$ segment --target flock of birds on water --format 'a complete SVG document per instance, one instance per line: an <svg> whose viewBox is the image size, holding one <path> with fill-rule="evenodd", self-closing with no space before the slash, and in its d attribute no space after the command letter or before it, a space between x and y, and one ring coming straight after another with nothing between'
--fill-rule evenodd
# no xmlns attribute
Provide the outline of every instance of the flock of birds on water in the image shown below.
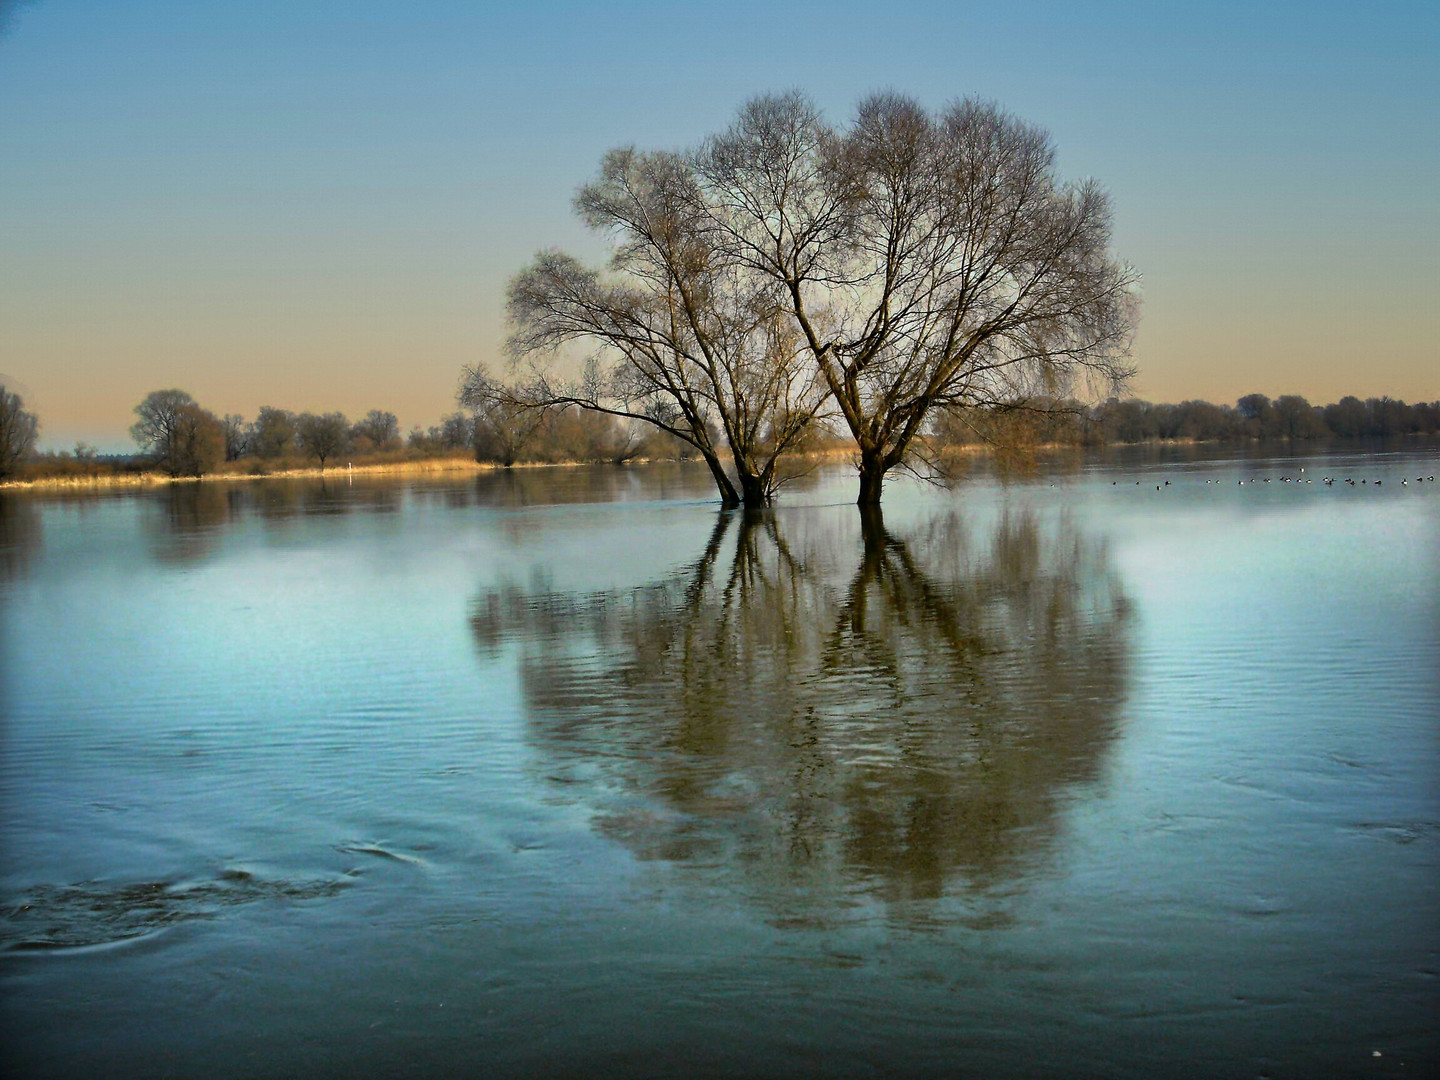
<svg viewBox="0 0 1440 1080"><path fill-rule="evenodd" d="M1378 479L1361 478L1358 482L1352 478L1325 476L1319 482L1327 486L1333 486L1337 481L1352 487L1365 486L1381 487L1385 481ZM1309 484L1314 482L1313 477L1282 475L1278 481L1284 483ZM1267 484L1272 483L1272 478L1252 477L1237 480L1237 486ZM1433 483L1436 479L1434 475L1415 477L1415 484ZM1156 492L1172 486L1172 482L1167 479L1161 484L1156 485ZM1204 480L1207 485L1220 485L1226 481L1216 478ZM1400 485L1409 487L1410 481L1408 477L1401 479ZM1135 480L1135 486L1141 485L1143 481ZM1112 481L1112 486L1118 486L1118 481ZM1299 471L1302 475L1306 470L1302 467Z"/></svg>

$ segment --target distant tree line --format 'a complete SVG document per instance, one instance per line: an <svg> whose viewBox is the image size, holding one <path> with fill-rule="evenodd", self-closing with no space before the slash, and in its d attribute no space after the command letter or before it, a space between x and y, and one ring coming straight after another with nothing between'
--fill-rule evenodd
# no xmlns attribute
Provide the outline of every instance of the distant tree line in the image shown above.
<svg viewBox="0 0 1440 1080"><path fill-rule="evenodd" d="M1100 404L1038 400L1021 407L1003 410L956 410L940 418L934 433L939 443L956 445L1025 442L1095 445L1162 441L1308 440L1331 438L1383 438L1440 432L1440 401L1411 404L1387 396L1362 400L1352 395L1325 406L1312 405L1300 395L1283 395L1273 400L1257 392L1240 398L1234 405L1219 405L1198 399L1174 404L1158 404L1136 399L1111 398Z"/></svg>
<svg viewBox="0 0 1440 1080"><path fill-rule="evenodd" d="M222 463L251 464L253 472L304 463L324 468L342 456L364 460L436 457L472 453L478 461L509 465L524 462L622 462L660 449L658 440L636 438L621 421L570 407L515 414L486 405L449 414L428 429L413 428L403 440L395 414L375 408L353 424L342 412L295 412L272 406L262 407L251 422L237 414L216 415L202 408L183 390L151 392L134 410L139 418L130 431L146 460L172 476L197 476L218 470Z"/></svg>
<svg viewBox="0 0 1440 1080"><path fill-rule="evenodd" d="M338 460L397 461L465 455L492 464L625 463L636 459L683 460L700 457L693 445L641 423L572 405L534 409L474 389L484 369L468 369L458 397L462 407L428 428L413 427L403 439L395 414L376 408L354 423L341 412L297 412L267 405L250 421L234 413L219 415L200 406L187 392L175 389L152 392L137 407L131 432L141 451L137 456L104 455L83 442L69 452L35 454L40 424L18 395L0 385L0 481L47 475L80 475L157 469L177 478L217 472L260 473L305 466L332 467ZM948 447L986 446L1006 449L1044 444L1097 445L1159 441L1230 441L1377 438L1440 434L1440 401L1410 403L1394 398L1348 396L1333 404L1311 405L1298 394L1271 399L1256 392L1225 406L1199 400L1170 404L1112 398L1093 406L1065 399L1034 398L1002 407L954 408L940 411L922 439L937 458ZM854 450L845 430L815 423L791 450Z"/></svg>
<svg viewBox="0 0 1440 1080"><path fill-rule="evenodd" d="M252 420L235 413L218 414L200 405L188 392L178 389L157 390L147 395L134 409L136 420L130 430L140 452L136 455L100 454L95 447L80 441L72 451L35 453L39 422L20 397L0 386L0 481L45 476L82 476L158 470L178 479L216 473L261 473L306 466L330 467L339 459L380 462L472 455L477 461L497 464L587 462L624 463L638 457L676 459L687 457L687 446L613 418L565 406L522 415L486 404L444 415L437 425L412 428L403 438L394 413L376 408L354 423L341 412L297 412L274 406L263 406Z"/></svg>
<svg viewBox="0 0 1440 1080"><path fill-rule="evenodd" d="M130 431L147 462L174 477L197 476L216 471L225 463L252 466L252 472L309 463L324 469L342 456L369 458L398 455L407 448L394 413L374 408L354 423L341 412L297 412L273 406L262 406L252 421L232 412L220 416L200 406L186 391L171 389L151 392L134 410L138 418ZM465 451L473 440L473 421L455 413L427 432L417 428L409 434L408 446L425 454Z"/></svg>

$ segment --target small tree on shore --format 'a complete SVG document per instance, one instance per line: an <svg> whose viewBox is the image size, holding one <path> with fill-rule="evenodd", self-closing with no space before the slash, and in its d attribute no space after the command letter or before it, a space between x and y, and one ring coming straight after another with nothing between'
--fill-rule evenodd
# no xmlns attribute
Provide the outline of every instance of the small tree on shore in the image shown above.
<svg viewBox="0 0 1440 1080"><path fill-rule="evenodd" d="M294 414L288 410L270 406L261 407L250 429L249 452L260 459L271 460L285 456L293 450L295 437Z"/></svg>
<svg viewBox="0 0 1440 1080"><path fill-rule="evenodd" d="M398 448L401 442L399 424L396 415L387 411L375 409L369 411L365 417L354 424L350 431L350 435L358 447L376 450L388 450Z"/></svg>
<svg viewBox="0 0 1440 1080"><path fill-rule="evenodd" d="M543 401L537 393L527 399L517 400L515 391L492 379L482 364L464 368L457 398L459 404L471 413L471 430L476 461L498 463L508 468L516 463L543 425L547 411L556 406L554 401Z"/></svg>
<svg viewBox="0 0 1440 1080"><path fill-rule="evenodd" d="M197 477L214 469L225 458L225 433L222 421L199 406L188 393L177 389L153 391L135 409L138 419L131 429L132 437L161 470L173 477L190 476Z"/></svg>
<svg viewBox="0 0 1440 1080"><path fill-rule="evenodd" d="M317 414L306 412L297 417L295 421L296 441L301 450L318 461L319 467L323 470L328 459L344 450L348 442L350 427L348 419L340 412Z"/></svg>
<svg viewBox="0 0 1440 1080"><path fill-rule="evenodd" d="M221 419L225 442L225 461L235 461L245 454L248 448L250 436L249 427L240 414L227 413Z"/></svg>
<svg viewBox="0 0 1440 1080"><path fill-rule="evenodd" d="M178 410L182 407L196 404L188 392L173 389L152 391L134 409L137 419L130 429L131 434L143 453L163 461L169 454L174 443Z"/></svg>
<svg viewBox="0 0 1440 1080"><path fill-rule="evenodd" d="M10 391L0 382L0 480L10 479L30 456L38 439L39 423L35 415L24 409L24 402L20 395Z"/></svg>
<svg viewBox="0 0 1440 1080"><path fill-rule="evenodd" d="M169 456L162 462L162 466L173 476L199 477L214 470L225 458L225 436L223 424L214 414L193 403L181 406L176 410L173 440Z"/></svg>

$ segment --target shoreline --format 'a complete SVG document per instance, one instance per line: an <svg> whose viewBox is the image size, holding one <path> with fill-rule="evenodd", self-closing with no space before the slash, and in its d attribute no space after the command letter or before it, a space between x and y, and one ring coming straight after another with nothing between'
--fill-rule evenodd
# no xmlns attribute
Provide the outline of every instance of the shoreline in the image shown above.
<svg viewBox="0 0 1440 1080"><path fill-rule="evenodd" d="M277 469L263 472L231 471L208 473L198 477L173 477L161 472L130 472L42 477L0 482L0 491L100 489L138 489L180 484L206 484L274 480L346 478L357 476L416 475L569 468L624 468L664 463L685 464L677 459L632 458L624 462L576 461L552 462L517 462L509 466L491 462L480 462L468 457L441 457L393 462L376 462L321 468L315 466ZM792 461L829 459L852 452L847 447L795 455ZM703 464L696 459L687 463Z"/></svg>
<svg viewBox="0 0 1440 1080"><path fill-rule="evenodd" d="M54 489L150 488L178 484L206 484L274 480L334 478L339 477L467 472L477 473L500 469L504 466L462 458L437 458L411 461L370 463L321 468L317 467L284 468L261 472L238 471L209 473L198 477L172 477L161 472L119 473L42 477L26 480L11 480L0 483L0 490L16 491ZM518 463L511 468L556 467L550 463Z"/></svg>
<svg viewBox="0 0 1440 1080"><path fill-rule="evenodd" d="M222 471L195 477L172 477L160 472L121 472L92 475L64 475L0 481L0 492L148 489L175 484L207 484L260 481L423 475L571 468L624 468L660 464L685 464L678 459L633 458L623 462L577 461L549 462L517 462L509 466L493 462L481 462L467 456L458 456L344 465L322 468L316 466L284 467L269 471ZM1246 440L1242 442L1186 438L1088 446L1063 443L1040 443L1024 447L1026 454L1064 452L1086 454L1130 448L1168 448L1232 447L1252 450L1267 446L1284 446L1295 451L1295 440ZM793 454L790 462L815 464L854 456L854 447L837 446ZM996 448L979 442L946 447L940 454L953 459L972 459L994 455ZM1304 440L1299 446L1313 448L1341 443L1368 443L1376 440L1366 439ZM1399 440L1436 440L1436 436L1418 433L1394 437ZM703 464L695 458L689 464Z"/></svg>

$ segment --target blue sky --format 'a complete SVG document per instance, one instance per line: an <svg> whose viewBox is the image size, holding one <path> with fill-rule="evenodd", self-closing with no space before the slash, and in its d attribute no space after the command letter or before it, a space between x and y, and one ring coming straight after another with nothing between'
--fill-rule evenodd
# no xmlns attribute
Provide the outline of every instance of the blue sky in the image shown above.
<svg viewBox="0 0 1440 1080"><path fill-rule="evenodd" d="M492 4L423 0L407 3L0 0L0 370L41 415L43 444L61 449L80 439L123 450L132 406L153 388L181 385L214 411L253 414L262 405L361 413L378 406L424 426L448 411L461 364L499 361L505 282L537 249L555 244L594 258L601 251L570 214L569 199L611 146L686 147L725 124L752 94L799 86L840 122L867 91L893 87L935 107L967 94L992 99L1053 133L1064 178L1096 177L1114 197L1116 251L1142 272L1145 307L1135 352L1138 394L1156 401L1299 392L1319 403L1349 393L1437 399L1440 386L1440 4L967 4Z"/></svg>

